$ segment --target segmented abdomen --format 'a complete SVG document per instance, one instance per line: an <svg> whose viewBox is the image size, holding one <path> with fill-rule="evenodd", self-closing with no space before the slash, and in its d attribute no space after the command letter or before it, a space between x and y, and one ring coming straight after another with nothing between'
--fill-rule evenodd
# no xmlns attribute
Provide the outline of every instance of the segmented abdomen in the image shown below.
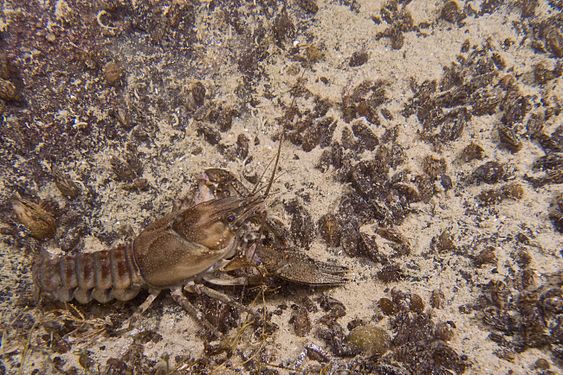
<svg viewBox="0 0 563 375"><path fill-rule="evenodd" d="M64 302L70 301L74 298L80 303L87 303L94 299L101 303L105 303L115 299L125 301L132 299L138 294L143 284L138 268L134 261L131 246L121 246L110 250L72 255L51 256L45 253L40 255L33 263L33 275L36 297L45 297Z"/></svg>

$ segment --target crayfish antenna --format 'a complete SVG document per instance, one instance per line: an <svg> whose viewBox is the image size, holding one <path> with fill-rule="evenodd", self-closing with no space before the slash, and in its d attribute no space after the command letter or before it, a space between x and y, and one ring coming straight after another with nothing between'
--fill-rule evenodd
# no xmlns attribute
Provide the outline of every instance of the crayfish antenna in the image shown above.
<svg viewBox="0 0 563 375"><path fill-rule="evenodd" d="M264 194L264 199L267 198L273 184L275 180L275 176L279 162L281 151L282 146L285 136L285 132L286 128L284 123L279 136L278 148L271 177L268 184ZM261 189L258 183L253 190L251 196L257 194ZM291 109L295 108L296 96L293 97L291 104L289 108ZM261 176L259 181L261 181L270 165L271 161L270 161ZM286 119L282 122L287 122L287 117Z"/></svg>
<svg viewBox="0 0 563 375"><path fill-rule="evenodd" d="M278 166L281 153L281 150L285 132L282 130L279 141L278 146L278 148L271 177L265 192L264 197L265 199L268 195L273 184L275 178L275 174Z"/></svg>

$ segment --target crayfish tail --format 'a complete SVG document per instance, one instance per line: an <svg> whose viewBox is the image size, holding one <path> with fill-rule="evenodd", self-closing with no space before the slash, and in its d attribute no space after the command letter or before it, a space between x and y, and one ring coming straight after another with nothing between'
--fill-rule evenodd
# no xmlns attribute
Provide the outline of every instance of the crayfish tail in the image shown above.
<svg viewBox="0 0 563 375"><path fill-rule="evenodd" d="M76 255L52 255L43 250L34 260L32 268L34 285L34 298L37 303L42 298L64 302L68 302L74 299L78 302L84 304L94 299L101 303L106 303L114 299L126 301L135 297L141 289L142 281L139 271L133 260L131 246L121 246L110 250L87 253L83 253Z"/></svg>

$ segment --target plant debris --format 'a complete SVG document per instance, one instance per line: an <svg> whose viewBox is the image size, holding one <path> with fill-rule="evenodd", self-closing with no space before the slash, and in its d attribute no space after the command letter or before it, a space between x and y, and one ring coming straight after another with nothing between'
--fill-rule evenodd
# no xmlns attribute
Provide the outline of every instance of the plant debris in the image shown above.
<svg viewBox="0 0 563 375"><path fill-rule="evenodd" d="M342 0L334 2L299 0L292 2L79 1L29 2L7 0L0 24L0 223L2 346L0 373L250 373L371 373L375 374L500 373L557 373L561 363L561 234L563 230L563 132L561 104L562 44L560 4L551 0L462 2L457 0L437 2ZM284 264L268 270L259 262L248 263L245 257L232 258L233 277L252 275L247 285L222 285L215 288L256 313L195 293L186 295L197 310L223 334L212 338L167 297L160 298L123 333L146 293L126 303L74 305L35 301L32 265L38 254L49 252L68 256L107 249L126 243L155 219L192 202L194 187L206 168L226 168L250 191L265 192L279 140L282 152L264 209L269 218L257 217L250 227L279 226L278 234L258 238L265 246L279 241L324 262L324 266L346 265L348 283L335 287L295 285L280 278L262 283L266 274L284 275ZM241 248L256 240L243 233L237 238Z"/></svg>

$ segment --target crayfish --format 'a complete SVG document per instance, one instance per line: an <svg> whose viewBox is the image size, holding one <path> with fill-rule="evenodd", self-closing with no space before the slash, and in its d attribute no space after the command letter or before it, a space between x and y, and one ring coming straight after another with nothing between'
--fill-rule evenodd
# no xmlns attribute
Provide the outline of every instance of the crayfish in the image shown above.
<svg viewBox="0 0 563 375"><path fill-rule="evenodd" d="M288 238L284 238L277 222L267 217L265 201L268 197L280 156L280 146L275 161L272 176L263 195L257 187L251 192L228 171L221 169L209 169L205 171L192 204L188 207L173 212L150 224L130 243L109 250L71 255L52 256L44 252L34 260L33 273L36 297L66 302L73 300L83 304L95 300L104 304L114 299L125 301L133 299L143 289L148 289L149 295L138 311L139 314L146 310L161 291L169 289L174 300L209 329L214 329L192 305L183 293L184 289L203 293L227 303L232 303L248 311L246 307L233 301L225 294L210 288L205 284L226 285L246 285L254 283L262 276L279 278L291 282L319 286L330 286L346 283L345 267L329 263L316 261L291 246ZM235 276L229 275L242 267L253 270Z"/></svg>

